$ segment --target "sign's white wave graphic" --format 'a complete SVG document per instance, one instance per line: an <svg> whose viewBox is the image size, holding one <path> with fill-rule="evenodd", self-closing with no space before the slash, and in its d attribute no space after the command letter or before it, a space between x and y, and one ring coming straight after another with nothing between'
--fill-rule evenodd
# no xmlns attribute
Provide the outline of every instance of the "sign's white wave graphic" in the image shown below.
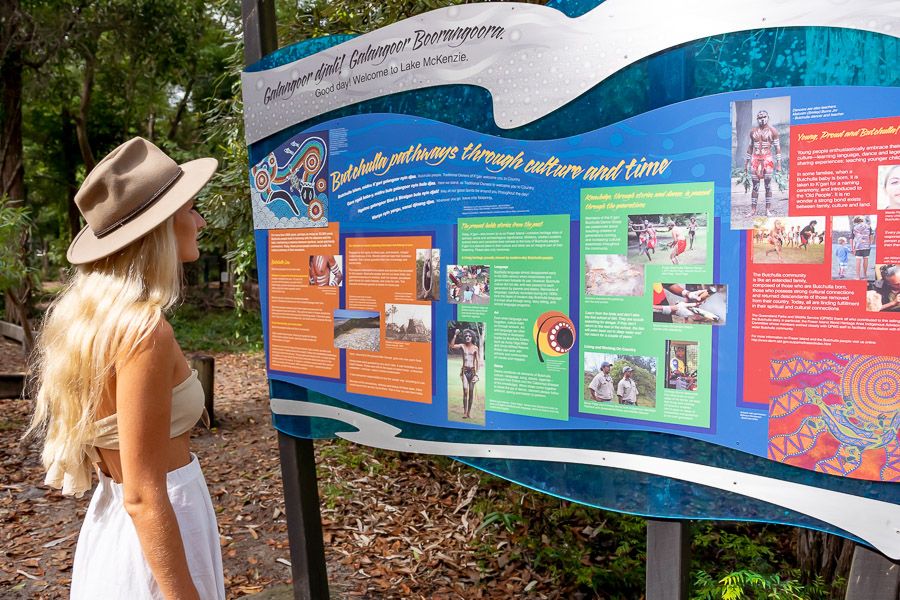
<svg viewBox="0 0 900 600"><path fill-rule="evenodd" d="M499 2L447 7L401 21L286 65L263 71L242 73L246 140L251 144L292 125L343 106L399 92L449 84L466 84L485 88L492 94L496 125L505 129L520 127L541 118L567 104L621 69L653 54L695 40L738 31L797 26L837 27L869 31L897 37L900 32L900 0L757 0L750 5L744 0L676 0L607 0L589 12L573 20L558 10L541 5Z"/></svg>
<svg viewBox="0 0 900 600"><path fill-rule="evenodd" d="M302 401L271 398L271 409L274 414L328 418L346 423L359 430L355 432L338 432L336 436L364 445L394 451L475 458L527 460L600 466L651 474L699 484L768 502L831 524L865 541L893 560L900 560L900 506L891 503L767 477L699 464L655 457L577 448L526 446L429 441L401 437L402 430L375 418L350 410Z"/></svg>

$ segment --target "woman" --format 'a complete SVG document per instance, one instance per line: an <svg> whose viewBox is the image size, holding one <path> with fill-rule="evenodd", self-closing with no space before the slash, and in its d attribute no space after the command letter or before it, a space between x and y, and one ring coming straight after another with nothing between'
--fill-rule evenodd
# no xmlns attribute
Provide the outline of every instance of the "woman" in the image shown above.
<svg viewBox="0 0 900 600"><path fill-rule="evenodd" d="M853 219L852 232L852 250L856 258L856 269L857 279L867 279L869 259L871 251L872 235L872 231L869 223L862 217L858 216Z"/></svg>
<svg viewBox="0 0 900 600"><path fill-rule="evenodd" d="M887 168L882 185L883 193L883 198L882 205L878 208L892 210L900 210L900 165L895 165Z"/></svg>
<svg viewBox="0 0 900 600"><path fill-rule="evenodd" d="M809 244L813 236L816 235L815 227L817 226L817 220L812 220L809 224L800 230L799 237L800 242L799 247L808 250Z"/></svg>
<svg viewBox="0 0 900 600"><path fill-rule="evenodd" d="M450 343L450 350L460 350L463 355L463 365L460 372L463 394L463 407L464 411L463 418L467 419L471 418L471 411L474 402L475 386L479 379L478 372L480 363L477 337L474 331L467 329L463 332L464 344L456 344L460 329L455 329L453 338Z"/></svg>
<svg viewBox="0 0 900 600"><path fill-rule="evenodd" d="M781 262L784 262L781 250L783 245L785 233L785 227L780 220L776 219L768 237L768 244L774 247L766 252L766 257L768 257L770 253L775 252Z"/></svg>
<svg viewBox="0 0 900 600"><path fill-rule="evenodd" d="M225 599L217 525L209 494L196 457L189 450L190 430L203 415L203 390L184 358L164 314L178 300L182 277L181 264L199 258L196 236L206 222L192 207L192 200L213 174L218 161L208 157L179 165L150 142L137 137L111 151L88 175L74 199L87 223L70 246L66 257L78 268L46 314L37 350L36 406L29 432L43 437L42 461L47 471L46 483L76 497L91 488L91 466L95 467L99 481L82 526L74 559L71 598L184 599Z"/></svg>

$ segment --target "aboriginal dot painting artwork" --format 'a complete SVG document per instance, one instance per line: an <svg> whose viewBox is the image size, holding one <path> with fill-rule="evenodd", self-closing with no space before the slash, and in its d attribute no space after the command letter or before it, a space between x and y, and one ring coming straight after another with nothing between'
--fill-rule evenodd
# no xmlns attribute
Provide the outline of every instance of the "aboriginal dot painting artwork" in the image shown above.
<svg viewBox="0 0 900 600"><path fill-rule="evenodd" d="M769 459L833 475L885 481L900 481L900 442L897 437L900 424L900 359L892 357L840 354L812 354L773 359L771 363L771 383L781 392L771 398L769 413Z"/></svg>
<svg viewBox="0 0 900 600"><path fill-rule="evenodd" d="M272 152L262 161L251 169L251 183L254 225L258 228L314 227L327 225L327 158L327 134L308 134Z"/></svg>

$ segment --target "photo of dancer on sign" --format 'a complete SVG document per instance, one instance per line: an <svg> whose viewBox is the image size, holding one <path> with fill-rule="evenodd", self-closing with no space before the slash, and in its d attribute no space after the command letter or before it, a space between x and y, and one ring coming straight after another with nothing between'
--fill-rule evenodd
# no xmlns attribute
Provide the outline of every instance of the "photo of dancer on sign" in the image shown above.
<svg viewBox="0 0 900 600"><path fill-rule="evenodd" d="M788 216L788 148L790 140L790 97L778 97L745 101L736 101L731 104L732 116L732 168L731 229L749 229L753 227L753 219L758 216L775 217Z"/></svg>
<svg viewBox="0 0 900 600"><path fill-rule="evenodd" d="M343 257L339 255L313 255L309 257L309 269L308 273L309 285L323 287L342 287L344 279L342 265L343 261Z"/></svg>
<svg viewBox="0 0 900 600"><path fill-rule="evenodd" d="M679 214L628 215L628 261L639 264L705 264L707 249L707 214L703 213Z"/></svg>
<svg viewBox="0 0 900 600"><path fill-rule="evenodd" d="M800 264L823 264L825 255L825 217L784 217L763 220L758 219L752 232L753 250L753 262L757 264L775 264L779 263Z"/></svg>

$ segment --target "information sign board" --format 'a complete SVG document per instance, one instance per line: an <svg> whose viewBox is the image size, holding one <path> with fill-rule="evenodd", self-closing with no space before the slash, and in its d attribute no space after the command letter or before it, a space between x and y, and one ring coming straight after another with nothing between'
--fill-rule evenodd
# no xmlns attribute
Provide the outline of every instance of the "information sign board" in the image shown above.
<svg viewBox="0 0 900 600"><path fill-rule="evenodd" d="M246 125L267 359L276 428L296 436L339 436L382 448L449 455L542 491L613 509L654 516L762 520L816 527L865 541L893 558L900 558L900 344L900 106L897 2L829 5L764 1L751 12L731 0L710 16L699 1L662 3L608 1L573 19L553 6L510 4L469 5L435 11L360 37L318 40L280 50L243 73ZM862 47L855 73L835 62Z"/></svg>

